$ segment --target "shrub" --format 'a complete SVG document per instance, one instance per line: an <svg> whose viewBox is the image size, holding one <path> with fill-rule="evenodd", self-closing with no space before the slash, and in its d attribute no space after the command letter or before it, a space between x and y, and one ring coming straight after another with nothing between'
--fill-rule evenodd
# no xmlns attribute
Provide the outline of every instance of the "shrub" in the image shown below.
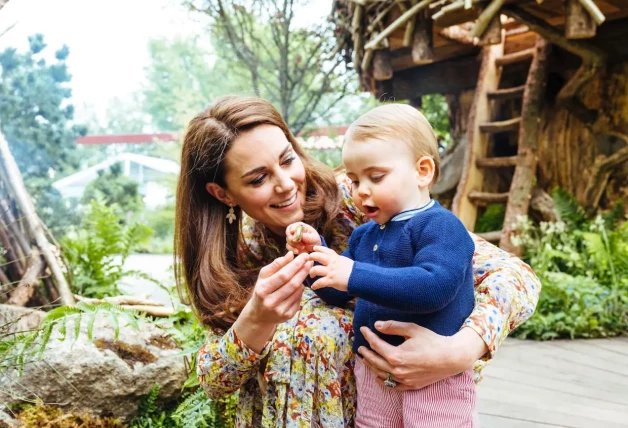
<svg viewBox="0 0 628 428"><path fill-rule="evenodd" d="M563 220L555 223L542 223L535 225L527 218L521 218L516 228L521 232L517 243L524 246L526 259L542 282L543 288L535 314L525 323L512 333L516 336L543 340L557 338L602 337L619 335L628 331L628 224L623 215L623 209L614 209L605 215L599 215L590 220L585 217L583 209L577 206L573 199L561 191L554 191L554 199Z"/></svg>

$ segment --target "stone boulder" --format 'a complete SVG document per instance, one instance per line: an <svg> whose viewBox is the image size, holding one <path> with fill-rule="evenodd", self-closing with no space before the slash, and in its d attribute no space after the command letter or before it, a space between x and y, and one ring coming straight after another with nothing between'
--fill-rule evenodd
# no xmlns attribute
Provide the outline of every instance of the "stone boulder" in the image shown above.
<svg viewBox="0 0 628 428"><path fill-rule="evenodd" d="M163 330L148 322L141 323L139 330L127 325L120 319L119 337L115 338L115 332L108 315L98 314L93 330L93 340L89 340L87 334L87 321L82 319L79 337L75 341L73 320L67 322L67 337L62 341L59 329L55 329L41 359L25 365L21 378L15 369L0 374L0 403L10 404L21 399L39 398L46 404L89 413L95 416L112 416L127 422L136 415L138 403L158 383L160 390L160 398L166 401L178 397L187 375L181 350Z"/></svg>

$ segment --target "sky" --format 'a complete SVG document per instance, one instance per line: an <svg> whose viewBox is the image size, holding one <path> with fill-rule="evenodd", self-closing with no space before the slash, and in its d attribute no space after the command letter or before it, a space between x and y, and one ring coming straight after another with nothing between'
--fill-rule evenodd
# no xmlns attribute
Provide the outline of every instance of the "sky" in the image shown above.
<svg viewBox="0 0 628 428"><path fill-rule="evenodd" d="M67 64L72 77L71 85L77 121L90 116L94 112L101 116L113 98L125 98L142 88L144 81L144 69L148 62L148 41L153 38L182 36L201 33L205 29L200 21L181 6L181 0L10 0L0 12L0 35L14 23L16 25L0 37L0 52L7 47L15 47L21 50L26 49L28 36L39 32L43 34L51 55L65 43L71 49ZM306 10L299 15L308 19L328 13L331 6L331 0L311 0Z"/></svg>

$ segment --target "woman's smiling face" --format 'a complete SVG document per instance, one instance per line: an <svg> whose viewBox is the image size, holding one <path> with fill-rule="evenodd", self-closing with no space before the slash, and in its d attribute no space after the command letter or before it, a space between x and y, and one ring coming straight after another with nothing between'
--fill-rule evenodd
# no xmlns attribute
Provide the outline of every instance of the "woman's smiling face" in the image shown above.
<svg viewBox="0 0 628 428"><path fill-rule="evenodd" d="M281 129L272 125L260 125L246 132L241 133L233 143L225 158L226 173L225 178L227 196L249 216L261 222L278 235L284 235L286 227L292 223L304 220L303 206L306 195L306 175L304 165Z"/></svg>

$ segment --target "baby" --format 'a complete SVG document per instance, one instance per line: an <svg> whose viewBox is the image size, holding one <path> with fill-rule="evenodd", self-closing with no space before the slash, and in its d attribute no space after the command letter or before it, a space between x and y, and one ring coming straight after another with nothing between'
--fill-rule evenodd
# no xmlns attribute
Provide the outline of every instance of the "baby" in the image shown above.
<svg viewBox="0 0 628 428"><path fill-rule="evenodd" d="M317 280L311 286L322 299L331 304L340 304L357 297L354 321L355 338L353 348L356 353L360 346L369 346L361 332L360 327L367 327L376 332L375 321L393 320L416 323L441 335L452 336L459 330L474 307L474 290L472 264L474 244L463 224L451 213L430 197L430 187L437 180L439 172L439 157L437 140L429 123L419 111L407 105L392 104L376 108L360 117L347 131L342 154L347 176L352 182L352 196L357 206L371 221L355 229L350 237L347 250L340 255L327 248L323 238L310 226L300 222L290 225L286 230L288 249L296 253L311 252L310 259L316 262L309 274ZM419 390L397 391L395 379L388 373L383 387L376 383L376 377L358 357L356 361L357 405L356 426L389 427L406 426L437 427L479 427L472 370L448 378ZM405 338L378 334L391 345L400 345Z"/></svg>

